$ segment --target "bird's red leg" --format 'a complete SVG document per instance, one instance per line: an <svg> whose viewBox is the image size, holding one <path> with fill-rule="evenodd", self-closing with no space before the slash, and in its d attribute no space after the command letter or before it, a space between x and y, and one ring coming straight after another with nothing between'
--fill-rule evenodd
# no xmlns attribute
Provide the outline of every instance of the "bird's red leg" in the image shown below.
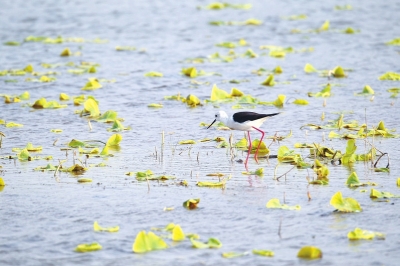
<svg viewBox="0 0 400 266"><path fill-rule="evenodd" d="M257 163L258 163L258 159L257 157L259 149L260 146L264 137L265 132L255 127L252 127L261 133L262 135L260 141L256 150L255 155L254 157Z"/></svg>
<svg viewBox="0 0 400 266"><path fill-rule="evenodd" d="M245 167L248 172L248 167L247 165L250 153L251 153L252 145L250 136L250 132L248 130L248 135L249 147L247 156L245 162Z"/></svg>

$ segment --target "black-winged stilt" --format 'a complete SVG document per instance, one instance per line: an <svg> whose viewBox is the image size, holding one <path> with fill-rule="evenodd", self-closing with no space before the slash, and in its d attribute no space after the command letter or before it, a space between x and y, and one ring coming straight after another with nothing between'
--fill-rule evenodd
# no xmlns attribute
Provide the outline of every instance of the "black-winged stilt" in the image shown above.
<svg viewBox="0 0 400 266"><path fill-rule="evenodd" d="M215 119L207 128L207 129L211 127L216 121L220 121L224 123L228 127L234 130L247 131L248 135L249 143L249 148L245 163L245 167L247 171L247 165L249 156L251 152L252 144L250 136L250 131L256 130L260 132L262 135L254 156L255 159L258 163L258 159L257 157L259 148L263 139L265 132L258 128L265 122L268 117L274 116L280 114L280 113L265 114L261 114L253 112L235 112L232 116L228 116L225 111L218 111L215 115Z"/></svg>

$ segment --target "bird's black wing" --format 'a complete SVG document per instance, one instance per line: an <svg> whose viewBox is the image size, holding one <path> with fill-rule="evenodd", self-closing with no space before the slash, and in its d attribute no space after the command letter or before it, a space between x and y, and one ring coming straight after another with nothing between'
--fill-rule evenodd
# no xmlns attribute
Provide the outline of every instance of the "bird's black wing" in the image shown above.
<svg viewBox="0 0 400 266"><path fill-rule="evenodd" d="M260 114L253 112L238 112L234 114L233 115L233 119L235 122L242 123L248 121L252 121L260 119L266 117L274 116L279 114L281 113L265 114Z"/></svg>

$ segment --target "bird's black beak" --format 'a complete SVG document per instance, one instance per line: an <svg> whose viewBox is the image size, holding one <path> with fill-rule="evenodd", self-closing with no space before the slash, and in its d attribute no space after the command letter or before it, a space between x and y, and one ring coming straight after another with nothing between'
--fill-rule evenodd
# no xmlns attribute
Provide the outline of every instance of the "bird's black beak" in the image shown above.
<svg viewBox="0 0 400 266"><path fill-rule="evenodd" d="M216 118L207 128L208 129L216 122Z"/></svg>

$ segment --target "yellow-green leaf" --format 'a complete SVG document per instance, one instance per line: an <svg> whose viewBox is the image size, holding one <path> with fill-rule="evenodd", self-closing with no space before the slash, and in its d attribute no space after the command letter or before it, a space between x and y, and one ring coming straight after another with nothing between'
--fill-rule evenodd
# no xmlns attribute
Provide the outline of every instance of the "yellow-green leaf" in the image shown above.
<svg viewBox="0 0 400 266"><path fill-rule="evenodd" d="M355 228L355 230L354 231L350 231L347 236L348 236L349 240L360 240L362 239L367 240L371 240L376 237L380 239L385 239L385 235L381 233L377 232L370 231L364 230L360 228Z"/></svg>
<svg viewBox="0 0 400 266"><path fill-rule="evenodd" d="M196 199L190 199L186 201L183 203L183 207L184 207L191 210L197 208L198 203L199 205L200 199L198 198Z"/></svg>
<svg viewBox="0 0 400 266"><path fill-rule="evenodd" d="M311 73L319 71L311 65L312 64L307 63L304 68L304 71L307 73Z"/></svg>
<svg viewBox="0 0 400 266"><path fill-rule="evenodd" d="M281 204L279 200L280 199L274 198L270 200L269 200L266 205L267 208L274 208L290 210L299 210L301 209L301 205L289 206L285 204Z"/></svg>
<svg viewBox="0 0 400 266"><path fill-rule="evenodd" d="M143 76L148 77L163 77L163 74L160 72L152 71L147 73Z"/></svg>
<svg viewBox="0 0 400 266"><path fill-rule="evenodd" d="M196 144L196 141L194 140L183 140L179 142L180 145L195 144Z"/></svg>
<svg viewBox="0 0 400 266"><path fill-rule="evenodd" d="M80 89L83 90L95 90L101 88L102 88L102 86L99 82L98 79L94 78L88 78L89 81L85 84L85 86Z"/></svg>
<svg viewBox="0 0 400 266"><path fill-rule="evenodd" d="M93 227L94 231L99 232L118 232L119 230L119 226L109 227L102 227L97 223L99 222L95 221Z"/></svg>
<svg viewBox="0 0 400 266"><path fill-rule="evenodd" d="M318 247L312 246L303 246L299 251L297 255L297 257L305 259L318 259L322 258L322 252Z"/></svg>
<svg viewBox="0 0 400 266"><path fill-rule="evenodd" d="M352 198L344 198L342 197L342 193L339 191L333 195L330 201L330 203L333 207L339 211L344 212L359 212L363 210L358 202L358 201Z"/></svg>
<svg viewBox="0 0 400 266"><path fill-rule="evenodd" d="M99 243L95 242L93 243L89 243L79 244L75 249L76 252L89 252L96 251L102 249L102 247Z"/></svg>
<svg viewBox="0 0 400 266"><path fill-rule="evenodd" d="M100 111L97 102L91 98L90 98L86 100L84 104L84 111L90 113L90 117L98 117L100 115Z"/></svg>
<svg viewBox="0 0 400 266"><path fill-rule="evenodd" d="M0 177L0 187L4 187L6 185L2 177Z"/></svg>
<svg viewBox="0 0 400 266"><path fill-rule="evenodd" d="M252 253L256 255L271 257L274 256L274 252L270 250L258 250L254 249L253 251L252 249Z"/></svg>
<svg viewBox="0 0 400 266"><path fill-rule="evenodd" d="M271 74L270 74L265 81L264 81L260 84L267 86L273 86L275 85L274 76Z"/></svg>
<svg viewBox="0 0 400 266"><path fill-rule="evenodd" d="M88 183L92 182L92 179L88 178L79 178L78 177L77 182L82 183Z"/></svg>
<svg viewBox="0 0 400 266"><path fill-rule="evenodd" d="M61 53L60 56L64 57L69 56L73 55L72 54L72 53L69 48L65 48Z"/></svg>
<svg viewBox="0 0 400 266"><path fill-rule="evenodd" d="M122 140L122 135L118 134L113 134L107 141L106 146L118 146L119 144Z"/></svg>
<svg viewBox="0 0 400 266"><path fill-rule="evenodd" d="M181 227L179 226L181 225L175 225L172 231L172 240L175 241L181 241L185 239L185 235Z"/></svg>

